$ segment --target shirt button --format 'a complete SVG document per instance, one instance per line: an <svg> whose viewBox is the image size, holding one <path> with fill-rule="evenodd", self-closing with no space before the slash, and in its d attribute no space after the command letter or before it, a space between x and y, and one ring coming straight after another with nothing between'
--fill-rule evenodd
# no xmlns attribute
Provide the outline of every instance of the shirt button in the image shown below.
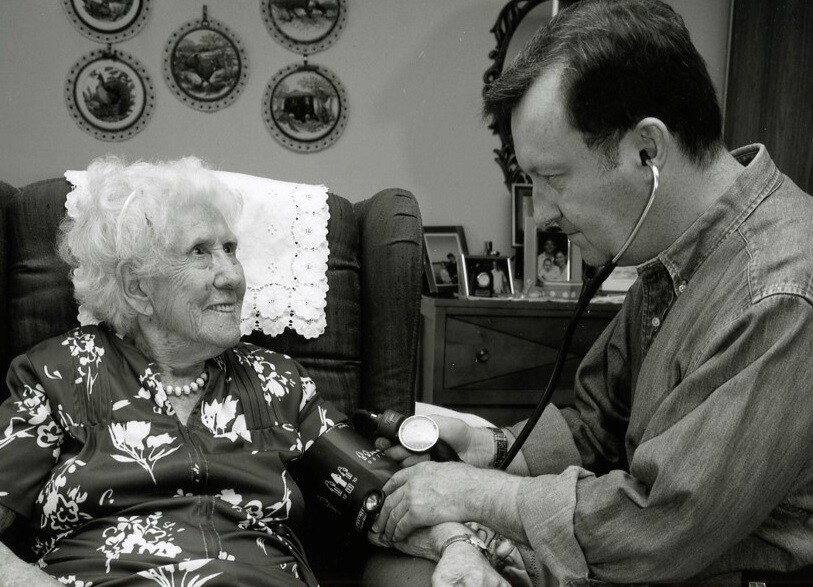
<svg viewBox="0 0 813 587"><path fill-rule="evenodd" d="M660 318L656 317L654 317L651 322L652 326L656 328L657 328L660 326L661 322Z"/></svg>
<svg viewBox="0 0 813 587"><path fill-rule="evenodd" d="M680 293L683 293L685 291L686 287L686 282L684 281L680 283L678 289Z"/></svg>

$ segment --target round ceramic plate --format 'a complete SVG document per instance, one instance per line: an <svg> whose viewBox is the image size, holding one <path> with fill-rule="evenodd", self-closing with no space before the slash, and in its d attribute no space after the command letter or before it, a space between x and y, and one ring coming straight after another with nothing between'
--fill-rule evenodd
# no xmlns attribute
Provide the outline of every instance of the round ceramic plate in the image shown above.
<svg viewBox="0 0 813 587"><path fill-rule="evenodd" d="M155 106L155 88L146 70L134 57L117 50L94 50L76 62L69 72L65 87L65 96L68 109L76 123L86 132L101 140L110 141L121 141L131 138L145 127L151 116Z"/></svg>
<svg viewBox="0 0 813 587"><path fill-rule="evenodd" d="M274 138L289 149L301 152L314 152L329 147L339 138L347 124L348 114L347 99L344 87L334 73L321 65L293 64L282 69L273 76L267 85L263 101L263 117L267 128Z"/></svg>
<svg viewBox="0 0 813 587"><path fill-rule="evenodd" d="M204 16L204 18L188 22L173 32L164 49L162 66L164 77L173 94L186 105L205 112L213 112L226 107L235 101L245 88L248 76L248 55L241 40L221 22Z"/></svg>
<svg viewBox="0 0 813 587"><path fill-rule="evenodd" d="M87 37L99 42L110 43L116 43L130 38L140 32L149 17L151 0L61 0L69 19L78 31Z"/></svg>
<svg viewBox="0 0 813 587"><path fill-rule="evenodd" d="M263 20L269 32L276 41L287 48L303 55L308 55L325 50L335 43L345 26L347 18L347 0L262 0L260 4Z"/></svg>

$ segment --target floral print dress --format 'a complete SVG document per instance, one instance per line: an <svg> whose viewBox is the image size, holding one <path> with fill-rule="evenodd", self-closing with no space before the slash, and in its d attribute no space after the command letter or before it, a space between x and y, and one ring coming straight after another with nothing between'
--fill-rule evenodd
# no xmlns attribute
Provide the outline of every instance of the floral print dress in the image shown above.
<svg viewBox="0 0 813 587"><path fill-rule="evenodd" d="M300 576L306 572L290 548L305 508L303 498L285 465L302 454L317 437L346 416L316 396L314 383L291 358L243 342L207 363L209 384L185 425L180 422L161 387L156 369L137 348L102 326L83 327L44 342L14 360L7 376L11 397L0 406L0 504L29 519L36 532L35 549L40 567L63 583L78 586L158 585L180 587L232 585L301 585Z"/></svg>

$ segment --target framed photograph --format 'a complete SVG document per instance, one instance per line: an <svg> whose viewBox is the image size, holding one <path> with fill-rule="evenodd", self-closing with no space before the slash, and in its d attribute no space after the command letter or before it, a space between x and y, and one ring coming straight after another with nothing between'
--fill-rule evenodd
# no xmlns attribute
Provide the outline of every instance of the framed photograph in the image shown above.
<svg viewBox="0 0 813 587"><path fill-rule="evenodd" d="M468 252L463 226L423 226L423 232L425 255L424 264L426 277L430 294L451 295L463 291L460 286L460 279L462 275L462 259Z"/></svg>
<svg viewBox="0 0 813 587"><path fill-rule="evenodd" d="M568 237L560 229L535 230L536 240L536 277L537 285L542 286L547 282L565 282L570 280L571 272L571 247Z"/></svg>
<svg viewBox="0 0 813 587"><path fill-rule="evenodd" d="M130 38L137 34L144 26L149 17L151 0L119 0L112 2L105 0L62 0L62 4L70 21L81 34L95 41L105 43L116 43Z"/></svg>
<svg viewBox="0 0 813 587"><path fill-rule="evenodd" d="M532 217L527 215L525 225L525 244L524 291L534 292L538 295L555 299L577 299L581 288L582 274L582 257L578 247L570 242L566 234L556 227L546 230L539 230Z"/></svg>
<svg viewBox="0 0 813 587"><path fill-rule="evenodd" d="M512 247L524 247L524 224L525 216L532 216L532 184L513 184L511 197L512 203Z"/></svg>
<svg viewBox="0 0 813 587"><path fill-rule="evenodd" d="M132 56L119 50L97 50L92 51L75 63L69 72L64 90L66 102L70 115L81 129L99 140L110 141L123 141L131 138L144 129L151 117L155 106L155 88L144 66Z"/></svg>
<svg viewBox="0 0 813 587"><path fill-rule="evenodd" d="M345 88L337 76L326 67L306 63L289 65L276 73L267 85L262 104L264 122L271 135L285 147L297 152L315 152L329 147L341 136L347 124L348 116L348 104Z"/></svg>
<svg viewBox="0 0 813 587"><path fill-rule="evenodd" d="M245 88L248 76L248 55L240 38L221 22L208 17L205 5L203 17L186 23L173 32L165 46L163 54L163 74L169 88L178 99L189 107L205 112L214 112L232 104Z"/></svg>
<svg viewBox="0 0 813 587"><path fill-rule="evenodd" d="M509 257L490 255L464 255L462 267L463 271L462 279L463 293L466 297L502 297L511 296L514 292L511 261Z"/></svg>
<svg viewBox="0 0 813 587"><path fill-rule="evenodd" d="M335 43L346 25L347 17L347 0L262 0L260 4L263 21L268 31L277 43L301 55L308 55L327 49Z"/></svg>

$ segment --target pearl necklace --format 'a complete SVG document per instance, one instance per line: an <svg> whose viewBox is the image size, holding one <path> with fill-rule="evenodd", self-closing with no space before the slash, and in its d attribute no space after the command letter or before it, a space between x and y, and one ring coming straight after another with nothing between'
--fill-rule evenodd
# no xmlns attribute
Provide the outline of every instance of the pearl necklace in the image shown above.
<svg viewBox="0 0 813 587"><path fill-rule="evenodd" d="M181 386L165 385L164 388L167 395L173 395L180 397L184 395L188 395L193 392L203 389L208 378L208 373L204 370L194 381L189 384Z"/></svg>

